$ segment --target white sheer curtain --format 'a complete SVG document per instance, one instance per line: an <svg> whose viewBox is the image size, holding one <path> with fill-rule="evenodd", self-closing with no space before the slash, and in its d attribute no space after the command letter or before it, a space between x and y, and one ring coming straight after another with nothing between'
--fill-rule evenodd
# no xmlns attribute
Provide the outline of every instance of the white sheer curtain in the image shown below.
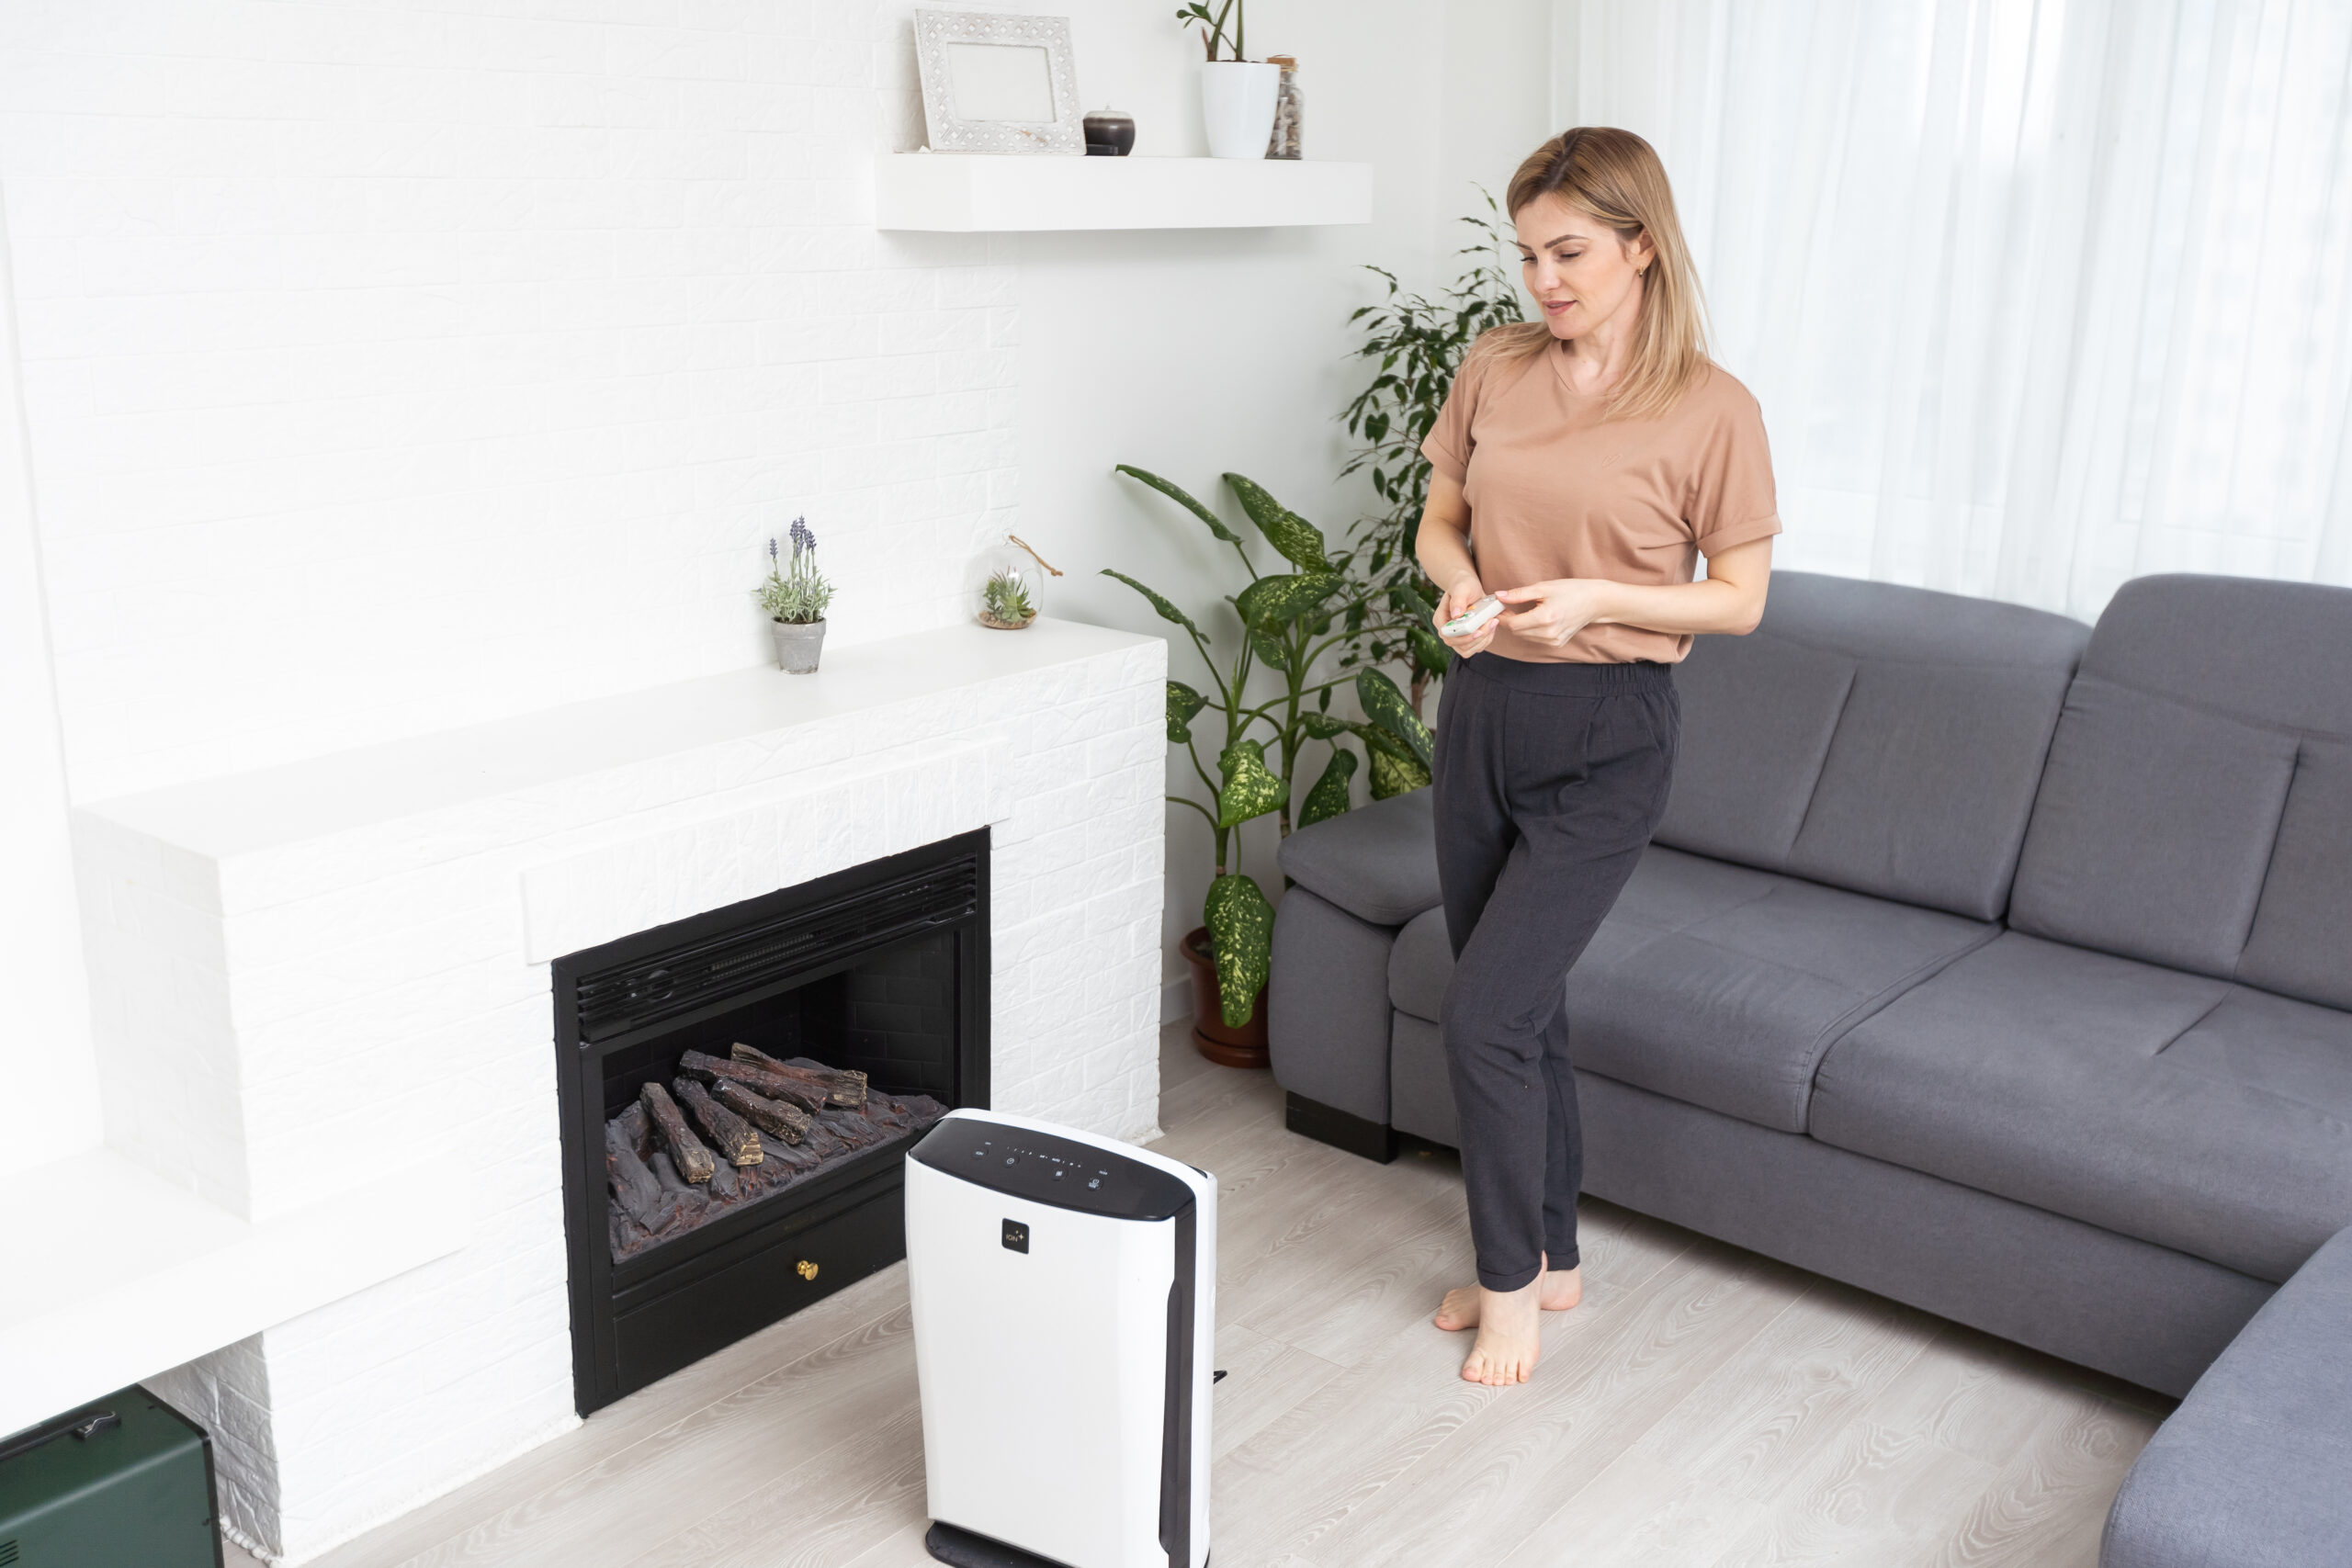
<svg viewBox="0 0 2352 1568"><path fill-rule="evenodd" d="M2189 570L2352 583L2352 0L1560 0L1555 31L1560 124L1620 124L1652 139L1669 168L1712 306L1718 356L1764 403L1788 529L1779 562L1990 595L2092 617L2125 578Z"/></svg>

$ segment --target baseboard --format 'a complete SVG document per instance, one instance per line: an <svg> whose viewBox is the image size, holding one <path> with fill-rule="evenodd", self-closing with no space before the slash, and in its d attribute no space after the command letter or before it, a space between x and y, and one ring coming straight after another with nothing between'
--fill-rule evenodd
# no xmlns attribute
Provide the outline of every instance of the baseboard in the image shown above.
<svg viewBox="0 0 2352 1568"><path fill-rule="evenodd" d="M1395 1161L1398 1152L1398 1134L1387 1124L1372 1122L1291 1092L1285 1092L1285 1124L1288 1130L1384 1165Z"/></svg>
<svg viewBox="0 0 2352 1568"><path fill-rule="evenodd" d="M1189 975L1164 981L1162 988L1159 1021L1163 1025L1190 1020L1193 1016L1192 984Z"/></svg>

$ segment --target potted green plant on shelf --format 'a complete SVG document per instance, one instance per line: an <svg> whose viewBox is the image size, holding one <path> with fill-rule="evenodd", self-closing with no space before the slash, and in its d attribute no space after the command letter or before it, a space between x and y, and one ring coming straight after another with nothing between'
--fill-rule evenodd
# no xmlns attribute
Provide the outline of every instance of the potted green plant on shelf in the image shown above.
<svg viewBox="0 0 2352 1568"><path fill-rule="evenodd" d="M1220 642L1167 597L1123 572L1104 570L1142 594L1160 618L1182 629L1209 674L1206 692L1178 679L1167 682L1167 726L1170 741L1184 748L1214 806L1172 794L1168 799L1202 814L1212 830L1216 872L1204 899L1203 925L1183 940L1202 999L1195 1035L1205 1055L1231 1066L1264 1066L1263 995L1270 972L1272 905L1240 862L1240 826L1271 813L1281 837L1302 826L1346 812L1358 757L1339 742L1351 737L1365 749L1373 796L1381 799L1430 783L1430 737L1393 680L1374 668L1318 679L1325 659L1359 634L1343 626L1358 609L1391 630L1385 601L1368 602L1340 571L1319 530L1242 475L1222 476L1253 525L1294 570L1261 574L1250 559L1244 539L1202 502L1169 480L1130 465L1116 468L1179 503L1233 550L1250 581L1228 598L1240 622L1239 635ZM1331 694L1352 686L1364 717L1351 720L1330 713ZM1311 749L1317 742L1329 748L1321 769L1300 794ZM1203 739L1216 749L1214 770L1203 757Z"/></svg>
<svg viewBox="0 0 2352 1568"><path fill-rule="evenodd" d="M1411 671L1409 693L1414 713L1422 715L1428 684L1443 676L1449 655L1429 625L1437 595L1419 569L1413 546L1427 499L1430 466L1420 451L1468 349L1487 330L1523 319L1519 290L1499 262L1508 234L1491 194L1480 188L1488 211L1461 218L1479 235L1457 253L1471 259L1438 299L1403 291L1395 275L1378 266L1366 267L1386 280L1386 298L1352 312L1349 321L1363 333L1356 356L1374 362L1373 378L1344 411L1345 428L1363 443L1341 470L1341 478L1365 469L1383 510L1356 523L1343 566L1363 599L1385 605L1405 617L1401 631L1373 616L1362 615L1343 664L1403 662Z"/></svg>
<svg viewBox="0 0 2352 1568"><path fill-rule="evenodd" d="M1175 13L1184 27L1200 28L1206 57L1202 69L1202 102L1210 155L1219 159L1264 159L1267 154L1279 93L1281 68L1274 63L1249 61L1245 54L1244 0L1216 0L1215 8L1200 0L1193 0Z"/></svg>
<svg viewBox="0 0 2352 1568"><path fill-rule="evenodd" d="M815 560L816 541L804 518L797 516L789 531L791 552L788 565L781 558L776 539L767 541L772 570L759 591L759 603L770 618L778 666L787 672L813 672L818 669L826 624L824 616L833 589L817 570Z"/></svg>

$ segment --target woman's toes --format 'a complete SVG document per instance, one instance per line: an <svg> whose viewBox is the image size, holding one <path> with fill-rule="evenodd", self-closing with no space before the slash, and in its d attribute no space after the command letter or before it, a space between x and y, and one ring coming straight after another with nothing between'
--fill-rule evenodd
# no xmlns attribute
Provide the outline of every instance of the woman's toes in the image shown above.
<svg viewBox="0 0 2352 1568"><path fill-rule="evenodd" d="M1475 1327L1478 1321L1477 1294L1475 1288L1448 1291L1433 1318L1435 1325L1445 1331L1453 1332Z"/></svg>

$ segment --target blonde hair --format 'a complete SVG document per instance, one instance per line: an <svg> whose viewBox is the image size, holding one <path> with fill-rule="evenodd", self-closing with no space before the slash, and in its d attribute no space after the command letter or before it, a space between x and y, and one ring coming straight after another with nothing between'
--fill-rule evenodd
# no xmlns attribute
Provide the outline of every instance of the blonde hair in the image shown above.
<svg viewBox="0 0 2352 1568"><path fill-rule="evenodd" d="M1653 261L1642 275L1643 300L1630 363L1609 400L1610 418L1646 418L1668 412L1709 365L1704 300L1679 224L1668 175L1654 148L1636 133L1615 128L1582 126L1546 141L1523 161L1508 186L1506 209L1514 220L1526 206L1549 194L1599 219L1628 244L1646 235L1654 249ZM1481 336L1467 357L1515 360L1544 351L1555 341L1545 322L1523 321L1491 330Z"/></svg>

